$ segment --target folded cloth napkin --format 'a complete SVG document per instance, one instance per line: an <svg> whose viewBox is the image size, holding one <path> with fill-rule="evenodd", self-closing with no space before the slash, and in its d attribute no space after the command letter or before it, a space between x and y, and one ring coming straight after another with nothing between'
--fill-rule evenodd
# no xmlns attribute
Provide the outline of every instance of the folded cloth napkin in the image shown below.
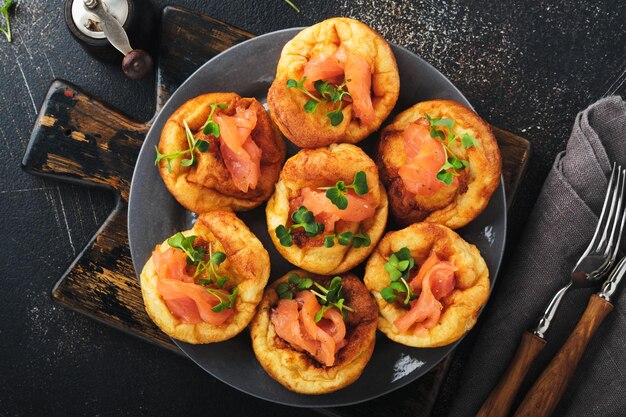
<svg viewBox="0 0 626 417"><path fill-rule="evenodd" d="M500 276L482 320L482 326L468 363L464 367L461 380L450 409L450 416L474 416L507 367L516 350L523 332L533 326L549 300L557 290L568 282L571 269L590 241L601 209L613 161L626 167L626 103L620 97L614 96L596 102L578 115L565 151L559 154L546 180L518 245L513 251L507 267ZM626 416L626 289L613 300L615 307L600 327L588 347L568 388L553 416ZM514 405L516 407L532 384L562 345L584 311L589 297L596 289L577 289L569 292L562 301L560 308L546 336L548 342L531 367Z"/></svg>

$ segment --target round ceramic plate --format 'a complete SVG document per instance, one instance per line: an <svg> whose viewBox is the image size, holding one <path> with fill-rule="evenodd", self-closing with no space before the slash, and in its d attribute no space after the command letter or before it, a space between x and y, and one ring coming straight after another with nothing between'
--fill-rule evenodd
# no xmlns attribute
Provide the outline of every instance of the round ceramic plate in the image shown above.
<svg viewBox="0 0 626 417"><path fill-rule="evenodd" d="M283 46L302 29L294 28L266 34L234 46L206 63L179 87L163 108L148 133L138 158L131 186L128 221L130 248L135 269L138 275L155 246L178 231L191 228L196 216L181 207L167 190L154 164L155 154L154 147L158 144L163 125L173 112L186 101L198 95L210 92L233 91L244 97L254 97L263 103L275 75L276 66ZM327 407L347 405L368 400L402 387L423 375L450 353L456 344L432 349L413 348L392 342L378 331L374 354L362 375L355 383L334 393L314 396L301 395L288 390L268 376L257 361L251 346L249 333L246 329L238 336L225 342L206 345L193 345L174 340L176 344L195 362L213 376L235 388L259 398L292 406L311 407ZM401 47L392 45L400 73L401 91L395 110L390 117L420 101L439 98L450 99L469 105L464 96L438 71L418 56ZM501 183L484 212L468 226L460 230L461 236L478 247L487 263L493 283L502 258L506 231L506 211L504 189ZM278 254L267 233L264 206L239 215L262 242L270 254L272 270L270 280L278 278L294 267ZM379 136L375 134L362 142L364 148L370 153ZM288 157L296 153L298 149L288 142ZM362 267L355 272L362 277Z"/></svg>

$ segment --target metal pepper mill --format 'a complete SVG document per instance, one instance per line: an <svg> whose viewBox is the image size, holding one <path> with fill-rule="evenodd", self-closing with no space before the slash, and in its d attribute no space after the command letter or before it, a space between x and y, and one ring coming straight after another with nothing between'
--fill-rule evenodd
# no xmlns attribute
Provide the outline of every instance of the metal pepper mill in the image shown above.
<svg viewBox="0 0 626 417"><path fill-rule="evenodd" d="M83 48L93 57L104 61L121 63L123 72L131 79L142 79L151 73L153 68L153 61L148 51L156 50L154 27L155 23L154 13L148 0L66 0L65 7L65 20L70 32Z"/></svg>

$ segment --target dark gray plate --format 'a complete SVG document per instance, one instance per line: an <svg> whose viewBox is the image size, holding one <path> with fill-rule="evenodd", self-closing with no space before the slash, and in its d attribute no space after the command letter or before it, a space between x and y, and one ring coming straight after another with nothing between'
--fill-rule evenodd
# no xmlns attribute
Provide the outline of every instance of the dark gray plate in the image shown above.
<svg viewBox="0 0 626 417"><path fill-rule="evenodd" d="M257 37L233 47L207 62L176 90L157 117L148 133L137 162L131 187L128 219L130 248L135 269L138 275L156 245L180 230L190 229L195 217L179 205L166 189L154 164L154 146L158 144L162 127L170 115L187 100L204 93L219 91L234 91L245 97L254 97L265 103L267 90L274 78L276 65L284 44L298 33L300 29L287 29ZM208 345L194 345L174 341L194 361L213 376L235 388L259 398L288 405L306 407L327 407L347 405L368 400L402 387L423 375L439 362L455 347L456 343L445 347L430 349L411 348L390 341L379 332L374 353L361 378L351 385L334 393L316 396L301 395L287 390L267 375L258 363L253 352L248 330L226 342ZM421 58L401 47L392 45L398 64L401 80L401 93L396 108L396 113L420 101L438 98L452 99L470 106L464 96L439 72ZM459 232L464 238L478 247L487 263L493 281L496 276L503 254L506 230L506 211L504 189L501 183L483 214ZM272 266L271 280L279 277L293 267L276 252L266 229L264 207L239 215L263 243L270 254ZM364 148L371 148L378 135L364 140ZM293 155L298 149L288 143L288 156Z"/></svg>

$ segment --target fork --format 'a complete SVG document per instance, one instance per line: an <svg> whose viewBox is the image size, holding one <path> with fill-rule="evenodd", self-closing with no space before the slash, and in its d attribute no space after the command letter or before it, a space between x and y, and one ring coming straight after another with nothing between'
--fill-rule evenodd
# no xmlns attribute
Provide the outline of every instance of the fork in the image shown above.
<svg viewBox="0 0 626 417"><path fill-rule="evenodd" d="M616 259L626 218L624 211L624 191L626 180L626 170L614 163L600 216L592 238L588 246L579 259L571 273L570 281L553 296L534 328L523 333L521 342L507 370L477 413L476 417L503 417L507 416L521 384L531 364L546 344L545 334L550 326L561 301L566 293L573 288L587 287L594 286L607 276Z"/></svg>
<svg viewBox="0 0 626 417"><path fill-rule="evenodd" d="M613 310L612 298L626 275L626 256L620 260L603 285L601 291L591 296L586 309L576 326L562 347L542 373L533 385L515 413L514 417L549 417L554 411L575 371L580 360L589 342L604 319Z"/></svg>

